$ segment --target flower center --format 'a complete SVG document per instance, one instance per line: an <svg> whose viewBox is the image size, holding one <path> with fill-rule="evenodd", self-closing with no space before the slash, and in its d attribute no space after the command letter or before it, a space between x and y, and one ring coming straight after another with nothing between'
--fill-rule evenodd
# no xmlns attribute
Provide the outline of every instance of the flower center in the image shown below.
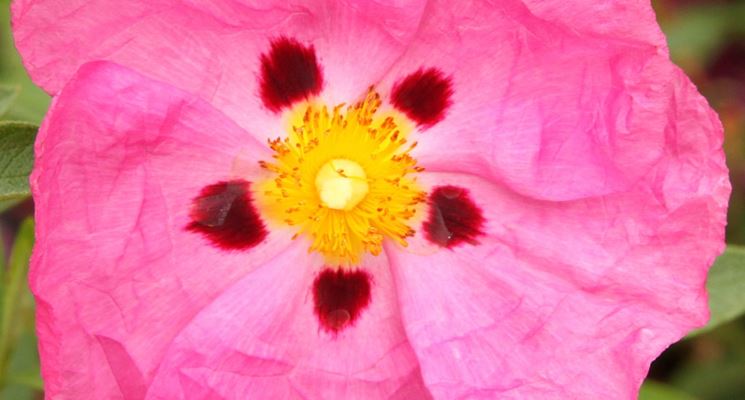
<svg viewBox="0 0 745 400"><path fill-rule="evenodd" d="M381 253L383 240L388 237L403 246L414 231L410 228L411 220L426 197L416 184L414 175L421 170L409 153L417 143L405 146L407 134L413 125L407 118L395 111L378 112L382 103L378 94L371 89L364 100L346 108L340 104L330 111L326 106L308 102L295 106L290 114L290 132L286 138L270 140L269 144L275 153L272 161L263 161L259 164L269 172L269 177L257 186L256 197L263 214L273 221L298 228L298 234L307 234L312 242L310 250L322 253L329 264L350 265L357 264L365 251L375 255Z"/></svg>
<svg viewBox="0 0 745 400"><path fill-rule="evenodd" d="M351 210L366 196L369 190L365 172L359 164L353 161L345 159L334 159L325 163L321 168L316 176L315 183L321 202L324 206L332 209L343 210Z"/></svg>

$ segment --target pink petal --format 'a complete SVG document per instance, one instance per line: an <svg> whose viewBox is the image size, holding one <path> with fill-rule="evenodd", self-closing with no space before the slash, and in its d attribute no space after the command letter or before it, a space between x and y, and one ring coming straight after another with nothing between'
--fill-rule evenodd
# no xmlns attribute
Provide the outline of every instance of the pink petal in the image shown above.
<svg viewBox="0 0 745 400"><path fill-rule="evenodd" d="M681 135L705 142L720 129L715 116L688 81L669 60L649 3L633 1L626 7L615 1L584 2L572 1L531 1L535 14L519 0L465 4L454 2L440 3L432 8L405 57L392 70L383 86L390 89L399 80L421 68L435 68L452 78L452 103L441 122L422 130L415 153L421 165L429 170L473 173L503 183L523 194L540 199L569 200L625 191L662 159L675 136ZM700 122L686 131L681 129L682 115Z"/></svg>
<svg viewBox="0 0 745 400"><path fill-rule="evenodd" d="M36 208L36 239L30 281L38 302L37 321L46 394L50 398L142 398L173 338L223 291L282 252L290 242L290 232L273 230L263 243L247 251L224 251L210 244L205 238L186 229L193 198L208 184L235 177L236 160L256 166L258 158L270 157L267 148L206 103L169 86L155 82L115 64L100 62L85 65L56 99L37 139L35 168L31 180ZM252 179L241 171L239 177Z"/></svg>
<svg viewBox="0 0 745 400"><path fill-rule="evenodd" d="M430 397L422 382L415 356L403 331L392 281L385 256L370 258L362 266L373 278L371 303L354 325L335 335L322 330L314 313L311 288L314 275L319 272L322 261L318 255L308 256L305 248L295 246L287 253L248 275L220 294L209 307L202 309L171 343L151 387L148 398L157 399L212 398L231 399L285 399L296 398L319 399L426 399Z"/></svg>
<svg viewBox="0 0 745 400"><path fill-rule="evenodd" d="M634 399L651 361L667 346L708 319L704 282L708 268L722 249L727 199L729 190L720 149L709 159L686 158L692 165L660 164L649 173L654 177L636 185L628 193L570 202L535 201L476 177L457 174L423 173L425 186L454 185L466 188L486 219L485 235L479 238L479 244L443 249L420 240L404 251L388 247L406 331L419 360L424 380L435 398L514 399Z"/></svg>
<svg viewBox="0 0 745 400"><path fill-rule="evenodd" d="M585 2L578 6L573 2L562 0L522 0L531 13L539 18L573 31L580 32L584 36L593 36L610 40L614 38L624 38L625 40L649 43L659 47L666 48L667 44L663 33L657 25L655 13L649 0L610 0Z"/></svg>
<svg viewBox="0 0 745 400"><path fill-rule="evenodd" d="M260 55L269 50L270 39L284 35L314 45L329 84L322 96L333 104L355 100L380 78L400 56L415 32L425 4L424 0L391 3L374 1L349 4L330 0L304 1L262 1L251 4L235 0L194 0L190 1L154 0L113 1L106 0L17 0L13 2L13 25L16 44L33 79L51 94L57 93L79 66L91 60L111 60L198 95L222 111L251 133L263 138L282 134L282 122L261 104L259 94Z"/></svg>

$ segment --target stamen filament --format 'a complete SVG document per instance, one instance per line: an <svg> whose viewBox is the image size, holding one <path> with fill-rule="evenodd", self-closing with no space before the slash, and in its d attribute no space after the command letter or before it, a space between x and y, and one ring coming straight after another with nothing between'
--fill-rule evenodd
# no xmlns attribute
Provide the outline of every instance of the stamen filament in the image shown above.
<svg viewBox="0 0 745 400"><path fill-rule="evenodd" d="M271 175L257 190L258 202L265 214L298 229L296 236L302 234L308 235L312 242L309 251L318 251L326 257L327 262L341 265L358 264L362 253L381 254L383 238L390 238L400 245L407 246L406 239L415 233L409 226L426 197L412 175L422 170L410 153L416 146L415 142L404 148L409 125L403 116L390 112L377 115L382 103L379 95L371 89L364 100L346 108L343 104L335 106L330 113L326 106L310 103L301 104L292 113L290 134L286 138L269 140L269 145L275 154L272 161L262 161L258 164Z"/></svg>

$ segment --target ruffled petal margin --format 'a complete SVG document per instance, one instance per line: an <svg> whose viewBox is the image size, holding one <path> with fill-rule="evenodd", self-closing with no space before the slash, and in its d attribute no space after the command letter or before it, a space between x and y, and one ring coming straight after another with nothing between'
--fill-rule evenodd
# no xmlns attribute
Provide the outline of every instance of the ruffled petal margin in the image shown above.
<svg viewBox="0 0 745 400"><path fill-rule="evenodd" d="M273 0L247 3L235 0L135 0L123 2L106 0L14 0L12 25L16 45L33 80L51 94L57 94L81 65L94 60L110 60L197 95L224 113L239 125L261 139L282 136L284 125L260 100L261 55L269 52L271 40L286 37L315 48L327 84L321 96L330 104L354 101L365 94L368 87L378 81L405 50L417 29L426 2L422 0L401 2L373 1L350 3L331 0L297 1Z"/></svg>
<svg viewBox="0 0 745 400"><path fill-rule="evenodd" d="M428 171L458 172L478 175L532 198L564 201L626 192L660 165L687 157L716 157L715 163L721 163L722 128L716 115L681 71L671 63L648 1L617 2L527 1L508 0L497 2L434 2L409 50L384 81L382 92L390 91L403 78L422 68L435 68L450 79L452 90L451 103L441 121L424 129L415 138L419 143L413 154ZM681 147L687 154L678 156Z"/></svg>
<svg viewBox="0 0 745 400"><path fill-rule="evenodd" d="M649 192L654 189L644 184L627 193L600 198L567 202L553 202L533 200L474 176L458 174L422 173L422 181L428 188L451 184L466 189L486 221L477 244L463 244L447 250L418 238L405 250L387 246L397 287L405 329L419 360L425 382L435 398L515 399L536 398L547 399L592 398L634 399L651 361L666 347L708 319L705 286L706 272L716 256L722 251L728 187L725 176L699 182L699 193L691 193L685 202L674 204Z"/></svg>

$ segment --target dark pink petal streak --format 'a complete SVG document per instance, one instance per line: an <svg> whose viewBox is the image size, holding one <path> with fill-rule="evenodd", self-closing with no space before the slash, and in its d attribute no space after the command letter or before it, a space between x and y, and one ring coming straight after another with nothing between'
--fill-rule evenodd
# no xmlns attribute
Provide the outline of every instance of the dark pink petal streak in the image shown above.
<svg viewBox="0 0 745 400"><path fill-rule="evenodd" d="M429 199L429 215L423 226L426 238L439 246L448 248L466 243L474 245L478 243L478 238L484 234L483 230L484 220L481 209L477 206L471 198L468 190L459 186L448 185L437 187L430 192Z"/></svg>
<svg viewBox="0 0 745 400"><path fill-rule="evenodd" d="M397 108L418 124L426 127L434 124L445 118L445 114L451 103L451 98L453 91L451 79L441 71L435 68L428 68L419 70L406 76L393 87L391 95L391 102Z"/></svg>
<svg viewBox="0 0 745 400"><path fill-rule="evenodd" d="M234 180L215 183L203 188L198 196L194 199L190 215L191 221L187 227L189 231L203 234L213 245L226 250L246 250L258 244L266 238L267 230L253 203L252 195L250 191L250 182L243 180Z"/></svg>
<svg viewBox="0 0 745 400"><path fill-rule="evenodd" d="M323 329L336 333L353 324L371 301L371 277L362 269L348 271L341 268L334 270L326 267L316 278L313 285L314 310Z"/></svg>
<svg viewBox="0 0 745 400"><path fill-rule="evenodd" d="M323 86L324 80L313 46L305 46L292 38L282 37L271 42L270 52L261 55L261 73L260 92L264 105L272 111L279 112L282 108L291 106L295 102L319 94Z"/></svg>

